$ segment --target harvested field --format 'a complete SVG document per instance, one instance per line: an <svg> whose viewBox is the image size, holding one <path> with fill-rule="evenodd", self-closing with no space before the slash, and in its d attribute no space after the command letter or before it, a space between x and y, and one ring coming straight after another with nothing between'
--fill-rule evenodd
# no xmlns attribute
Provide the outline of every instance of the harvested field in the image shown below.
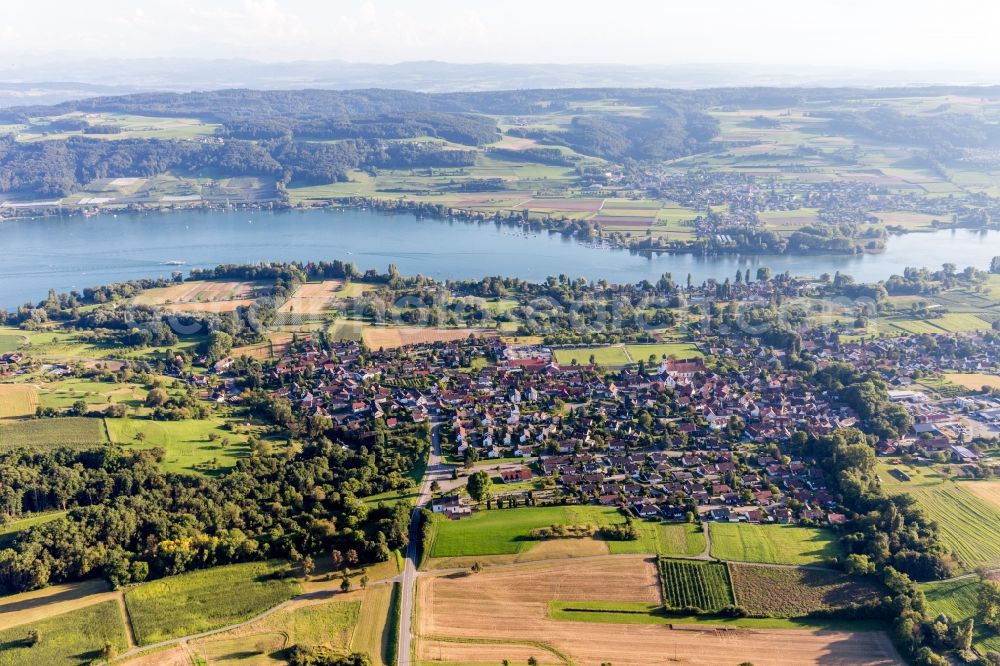
<svg viewBox="0 0 1000 666"><path fill-rule="evenodd" d="M970 491L975 495L1000 510L1000 481L992 480L994 481L977 481L960 484L966 489Z"/></svg>
<svg viewBox="0 0 1000 666"><path fill-rule="evenodd" d="M532 199L515 206L516 209L522 209L546 211L597 212L603 207L604 199Z"/></svg>
<svg viewBox="0 0 1000 666"><path fill-rule="evenodd" d="M284 354L293 341L294 333L278 331L276 332L269 332L267 335L269 342L242 347L234 348L231 354L234 357L246 356L260 360L265 360L271 358L277 358Z"/></svg>
<svg viewBox="0 0 1000 666"><path fill-rule="evenodd" d="M417 653L417 663L421 666L428 666L434 664L501 664L506 660L516 664L526 664L530 658L534 657L540 666L555 666L565 664L562 660L547 650L536 646L501 642L493 643L471 643L441 640L423 640L418 642Z"/></svg>
<svg viewBox="0 0 1000 666"><path fill-rule="evenodd" d="M1000 388L1000 376L982 373L974 373L970 374L964 373L948 373L943 376L947 381L970 390L979 390L986 386L992 389Z"/></svg>
<svg viewBox="0 0 1000 666"><path fill-rule="evenodd" d="M4 418L33 416L39 404L37 392L33 387L25 385L5 384L0 384L0 419Z"/></svg>
<svg viewBox="0 0 1000 666"><path fill-rule="evenodd" d="M472 335L479 337L496 337L496 331L476 329L451 329L416 327L364 327L362 334L363 342L371 349L392 349L409 345L438 342L446 342L465 339Z"/></svg>
<svg viewBox="0 0 1000 666"><path fill-rule="evenodd" d="M147 290L134 299L137 304L157 305L173 311L212 312L232 312L238 307L244 307L253 303L252 294L259 284L253 282L201 281L192 281L167 287Z"/></svg>
<svg viewBox="0 0 1000 666"><path fill-rule="evenodd" d="M781 616L802 616L812 611L842 607L853 602L860 603L878 596L881 591L879 587L862 579L849 577L839 572L787 567L769 567L730 563L729 570L737 605L744 607L754 614Z"/></svg>
<svg viewBox="0 0 1000 666"><path fill-rule="evenodd" d="M618 666L641 666L665 662L665 655L676 655L677 662L699 666L713 666L750 661L761 666L799 666L803 664L825 664L883 666L902 663L886 635L880 632L750 629L701 626L675 631L664 625L557 621L549 618L549 602L583 600L659 604L659 592L654 559L618 557L604 560L521 567L476 575L421 578L418 585L417 654L421 663L462 663L471 654L478 655L472 663L495 663L524 654L524 645L543 663L558 663L560 654L582 666L612 661ZM475 645L474 654L462 645Z"/></svg>
<svg viewBox="0 0 1000 666"><path fill-rule="evenodd" d="M315 315L321 314L329 308L332 301L336 300L336 294L343 288L344 284L342 280L327 280L320 282L303 284L295 292L277 311L282 314Z"/></svg>
<svg viewBox="0 0 1000 666"><path fill-rule="evenodd" d="M643 214L631 215L597 215L588 220L604 227L631 227L652 226L656 219L656 215L643 211Z"/></svg>
<svg viewBox="0 0 1000 666"><path fill-rule="evenodd" d="M95 579L82 582L53 585L42 589L6 596L0 598L0 630L43 620L48 617L74 611L107 601L116 601L122 596L120 592L111 591L109 584L102 579Z"/></svg>

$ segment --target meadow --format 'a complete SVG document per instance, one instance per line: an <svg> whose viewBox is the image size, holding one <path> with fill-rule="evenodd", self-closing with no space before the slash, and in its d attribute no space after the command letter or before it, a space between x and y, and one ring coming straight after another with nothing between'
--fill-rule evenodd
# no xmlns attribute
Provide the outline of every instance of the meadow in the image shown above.
<svg viewBox="0 0 1000 666"><path fill-rule="evenodd" d="M758 525L738 523L711 523L710 530L712 544L711 553L714 558L730 561L775 564L804 565L824 564L840 556L841 550L832 532L822 529L785 525Z"/></svg>
<svg viewBox="0 0 1000 666"><path fill-rule="evenodd" d="M108 442L102 418L66 417L62 418L34 419L19 421L11 421L0 423L0 450L22 447L39 450L46 450L60 447L79 448L88 448L102 445Z"/></svg>
<svg viewBox="0 0 1000 666"><path fill-rule="evenodd" d="M29 664L49 666L81 666L101 659L106 642L110 643L114 653L120 653L128 649L128 640L123 616L117 602L107 601L89 607L0 631L0 666L23 666ZM25 640L30 630L38 631L38 643L29 647Z"/></svg>
<svg viewBox="0 0 1000 666"><path fill-rule="evenodd" d="M578 364L589 364L592 355L596 364L607 367L622 367L641 361L648 362L650 356L654 357L657 363L664 357L679 359L700 358L704 355L691 343L677 343L632 344L609 346L598 346L558 349L554 351L554 358L559 364L568 365L575 359Z"/></svg>
<svg viewBox="0 0 1000 666"><path fill-rule="evenodd" d="M145 418L106 418L107 427L112 442L120 445L146 449L156 447L163 448L166 452L161 466L165 471L191 473L216 473L233 467L238 459L246 456L245 436L234 433L224 428L224 422L217 419L170 421L156 421ZM222 445L222 439L230 440L227 446ZM216 437L215 441L210 440L210 436Z"/></svg>
<svg viewBox="0 0 1000 666"><path fill-rule="evenodd" d="M254 562L224 566L173 576L140 585L126 591L125 600L138 643L142 645L202 632L247 620L289 599L299 593L300 587L298 580L277 578L287 565L275 562Z"/></svg>
<svg viewBox="0 0 1000 666"><path fill-rule="evenodd" d="M717 563L686 560L675 560L663 558L658 562L664 602L667 608L680 609L693 607L708 612L715 612L735 602L726 565Z"/></svg>
<svg viewBox="0 0 1000 666"><path fill-rule="evenodd" d="M805 615L814 611L842 607L853 602L860 603L877 597L884 589L873 583L857 577L849 577L839 572L790 567L767 567L734 563L729 563L728 567L736 603L753 614L792 617Z"/></svg>
<svg viewBox="0 0 1000 666"><path fill-rule="evenodd" d="M977 620L977 607L979 591L981 584L977 576L957 580L928 583L920 586L925 596L929 614L933 616L943 613L955 621L964 621L971 618ZM1000 634L977 621L975 621L974 647L984 653L989 650L1000 651Z"/></svg>

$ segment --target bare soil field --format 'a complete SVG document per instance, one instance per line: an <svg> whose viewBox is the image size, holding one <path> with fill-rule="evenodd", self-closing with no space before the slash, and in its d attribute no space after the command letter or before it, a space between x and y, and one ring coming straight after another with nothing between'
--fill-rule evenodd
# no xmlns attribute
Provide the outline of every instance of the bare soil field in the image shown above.
<svg viewBox="0 0 1000 666"><path fill-rule="evenodd" d="M39 403L37 392L34 387L28 385L0 384L0 418L12 418L30 416L34 416Z"/></svg>
<svg viewBox="0 0 1000 666"><path fill-rule="evenodd" d="M468 338L470 334L479 337L496 337L496 332L492 331L476 329L451 329L416 327L365 327L362 334L365 343L369 349L376 350L381 348L392 349L408 345L437 342L446 342Z"/></svg>
<svg viewBox="0 0 1000 666"><path fill-rule="evenodd" d="M750 661L758 666L799 666L804 664L885 666L902 663L886 635L881 632L740 629L690 625L678 630L665 625L552 621L548 615L549 601L589 601L661 603L654 559L639 557L615 558L521 567L478 574L426 577L419 580L417 621L418 657L423 662L445 661L464 663L459 657L471 654L452 640L476 645L477 662L495 662L522 655L525 644L535 648L533 655L548 662L562 654L581 666L595 665L610 661L619 666L643 666L667 661L698 666L716 666Z"/></svg>
<svg viewBox="0 0 1000 666"><path fill-rule="evenodd" d="M561 666L564 662L546 650L535 646L501 643L492 644L451 642L442 640L420 640L417 647L416 662L422 666L429 664L501 664L506 659L515 664L526 664L531 657L535 658L540 666Z"/></svg>
<svg viewBox="0 0 1000 666"><path fill-rule="evenodd" d="M341 290L344 284L342 280L326 280L321 282L303 284L295 292L278 310L279 313L287 314L312 315L321 314L328 309L332 301L337 299L336 293Z"/></svg>
<svg viewBox="0 0 1000 666"><path fill-rule="evenodd" d="M182 645L170 648L152 652L137 656L127 661L121 662L120 666L190 666L192 660L186 649Z"/></svg>
<svg viewBox="0 0 1000 666"><path fill-rule="evenodd" d="M230 312L253 303L252 293L259 285L253 282L205 281L193 281L162 288L151 289L136 297L135 302L139 304L160 306L173 311L212 312Z"/></svg>

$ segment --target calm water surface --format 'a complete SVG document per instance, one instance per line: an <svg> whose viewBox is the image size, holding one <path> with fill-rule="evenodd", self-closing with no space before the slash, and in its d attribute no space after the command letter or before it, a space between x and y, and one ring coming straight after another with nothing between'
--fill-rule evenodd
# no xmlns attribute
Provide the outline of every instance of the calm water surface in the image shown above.
<svg viewBox="0 0 1000 666"><path fill-rule="evenodd" d="M463 279L505 274L535 281L559 274L620 282L658 279L666 271L682 282L690 272L695 280L732 277L737 268L768 266L776 273L787 271L800 276L844 271L860 281L876 281L902 272L906 266L937 268L946 262L986 269L993 256L1000 255L1000 232L983 233L961 230L893 237L884 254L855 256L719 256L669 255L647 256L588 245L549 232L525 233L512 227L486 223L417 219L409 214L386 214L357 210L314 210L273 212L226 212L200 211L0 221L0 307L8 308L43 298L50 287L60 292L135 278L165 276L179 268L163 264L168 261L185 261L184 270L227 263L300 260L350 260L363 270L395 264L403 274L421 274L440 279Z"/></svg>

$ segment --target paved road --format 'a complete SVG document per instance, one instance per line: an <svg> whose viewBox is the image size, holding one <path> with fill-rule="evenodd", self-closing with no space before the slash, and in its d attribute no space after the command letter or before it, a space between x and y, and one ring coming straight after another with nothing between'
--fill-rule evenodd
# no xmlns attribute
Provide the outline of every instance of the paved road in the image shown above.
<svg viewBox="0 0 1000 666"><path fill-rule="evenodd" d="M418 498L411 518L410 537L402 574L402 590L400 602L400 618L397 666L410 666L412 645L412 625L418 558L417 550L420 539L420 509L430 501L432 495L431 486L434 481L441 483L451 479L452 466L443 464L441 454L440 430L441 424L437 422L432 425L432 444L427 467Z"/></svg>

